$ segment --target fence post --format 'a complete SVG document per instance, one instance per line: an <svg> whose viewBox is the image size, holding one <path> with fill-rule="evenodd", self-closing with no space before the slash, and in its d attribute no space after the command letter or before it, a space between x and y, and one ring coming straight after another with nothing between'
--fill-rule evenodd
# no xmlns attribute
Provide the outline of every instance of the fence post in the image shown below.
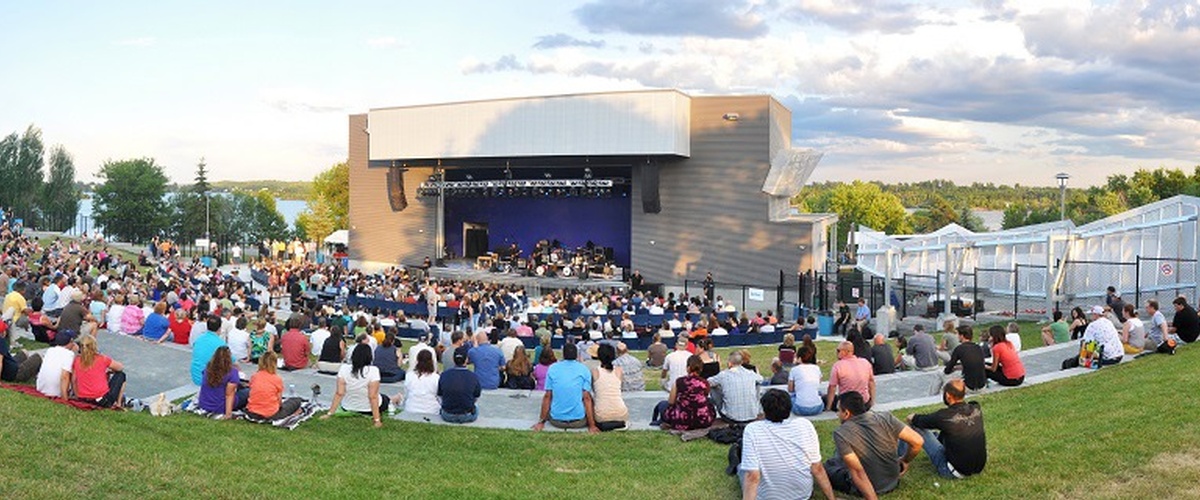
<svg viewBox="0 0 1200 500"><path fill-rule="evenodd" d="M779 282L776 295L776 317L782 319L783 317L783 311L782 306L785 284L785 275L782 269L779 272ZM799 297L796 306L798 312L799 309L799 302L800 298Z"/></svg>
<svg viewBox="0 0 1200 500"><path fill-rule="evenodd" d="M935 302L937 297L941 296L941 277L942 271L940 270L936 270L935 281ZM947 300L949 299L943 296L943 300Z"/></svg>
<svg viewBox="0 0 1200 500"><path fill-rule="evenodd" d="M979 268L975 268L972 274L972 304L971 309L973 321L977 320L977 313L979 308L978 297L978 278Z"/></svg>
<svg viewBox="0 0 1200 500"><path fill-rule="evenodd" d="M747 285L742 285L742 311L746 311L747 291Z"/></svg>
<svg viewBox="0 0 1200 500"><path fill-rule="evenodd" d="M1141 303L1140 298L1140 276L1141 258L1140 254L1135 257L1135 308L1140 307Z"/></svg>
<svg viewBox="0 0 1200 500"><path fill-rule="evenodd" d="M1013 279L1014 296L1013 301L1014 299L1013 319L1016 319L1019 309L1019 270L1021 266L1020 264L1014 264Z"/></svg>
<svg viewBox="0 0 1200 500"><path fill-rule="evenodd" d="M688 280L685 276L683 291L683 292L685 296L688 296Z"/></svg>
<svg viewBox="0 0 1200 500"><path fill-rule="evenodd" d="M902 273L901 288L901 292L902 297L901 304L901 318L907 317L907 272Z"/></svg>

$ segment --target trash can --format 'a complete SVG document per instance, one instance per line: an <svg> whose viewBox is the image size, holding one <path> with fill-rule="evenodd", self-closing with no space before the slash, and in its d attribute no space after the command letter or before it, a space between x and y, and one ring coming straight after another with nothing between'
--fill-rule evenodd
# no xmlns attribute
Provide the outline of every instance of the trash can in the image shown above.
<svg viewBox="0 0 1200 500"><path fill-rule="evenodd" d="M213 258L211 257L205 256L200 259L202 265L206 267L213 267Z"/></svg>
<svg viewBox="0 0 1200 500"><path fill-rule="evenodd" d="M822 311L817 314L818 332L819 336L830 336L834 335L834 328L835 322L834 315L829 311Z"/></svg>

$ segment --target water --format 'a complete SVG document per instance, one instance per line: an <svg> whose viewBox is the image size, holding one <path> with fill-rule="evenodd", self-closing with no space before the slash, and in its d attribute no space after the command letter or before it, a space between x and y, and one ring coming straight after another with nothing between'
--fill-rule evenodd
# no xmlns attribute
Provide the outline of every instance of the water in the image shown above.
<svg viewBox="0 0 1200 500"><path fill-rule="evenodd" d="M288 200L276 198L275 200L277 210L283 217L289 228L294 228L296 219L301 212L306 208L306 202L303 200ZM78 234L82 232L85 228L80 226L80 221L87 220L86 229L91 232L94 225L92 218L93 208L93 200L90 198L81 200L76 225L69 233Z"/></svg>

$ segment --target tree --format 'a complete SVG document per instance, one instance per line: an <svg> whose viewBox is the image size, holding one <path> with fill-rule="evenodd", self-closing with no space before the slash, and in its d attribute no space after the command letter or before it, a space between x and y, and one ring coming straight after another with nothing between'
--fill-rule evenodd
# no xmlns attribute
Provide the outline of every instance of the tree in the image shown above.
<svg viewBox="0 0 1200 500"><path fill-rule="evenodd" d="M243 243L257 242L266 239L282 239L286 237L288 227L283 217L277 210L274 198L269 190L263 189L256 192L234 191L231 196L231 213L232 217L228 224L230 240Z"/></svg>
<svg viewBox="0 0 1200 500"><path fill-rule="evenodd" d="M164 198L168 181L161 166L157 165L153 159L143 158L117 161L107 160L98 173L102 183L96 190L94 198L94 212L97 225L104 228L105 235L123 240L140 243L160 234L168 225L168 207Z"/></svg>
<svg viewBox="0 0 1200 500"><path fill-rule="evenodd" d="M208 181L206 163L204 158L202 157L197 165L197 170L194 184L192 186L191 191L194 193L200 194L207 196L211 190L211 187Z"/></svg>
<svg viewBox="0 0 1200 500"><path fill-rule="evenodd" d="M306 209L297 218L297 228L303 231L310 241L321 241L335 230L348 228L349 187L349 163L341 162L315 176L308 196Z"/></svg>
<svg viewBox="0 0 1200 500"><path fill-rule="evenodd" d="M50 161L49 179L43 186L40 206L42 218L46 223L45 228L53 231L66 231L74 225L79 208L80 194L75 182L75 169L71 155L61 146L56 146L51 150Z"/></svg>
<svg viewBox="0 0 1200 500"><path fill-rule="evenodd" d="M960 219L960 215L947 200L938 194L934 194L928 207L917 211L912 214L912 225L915 232L922 233L927 233L935 231L951 223L957 223Z"/></svg>
<svg viewBox="0 0 1200 500"><path fill-rule="evenodd" d="M0 205L11 208L15 217L24 219L26 226L37 226L36 213L38 198L42 193L44 154L41 131L31 124L22 135L18 136L15 132L0 140Z"/></svg>
<svg viewBox="0 0 1200 500"><path fill-rule="evenodd" d="M845 242L850 229L857 223L865 226L892 234L899 234L911 232L907 214L899 198L892 194L884 193L879 185L858 181L848 184L839 184L819 197L809 200L809 207L818 212L830 212L839 214L838 233L839 241Z"/></svg>

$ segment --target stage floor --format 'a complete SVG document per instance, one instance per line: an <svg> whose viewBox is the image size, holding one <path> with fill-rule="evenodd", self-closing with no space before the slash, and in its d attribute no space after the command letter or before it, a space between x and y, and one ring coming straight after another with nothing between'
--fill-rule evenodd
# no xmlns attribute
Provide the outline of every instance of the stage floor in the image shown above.
<svg viewBox="0 0 1200 500"><path fill-rule="evenodd" d="M506 273L475 269L474 261L462 260L447 261L445 266L430 268L428 272L431 277L439 279L451 279L461 281L480 281L480 282L522 286L526 291L535 290L540 295L542 290L569 289L608 290L613 288L624 289L629 286L619 279L591 278L586 279L572 278L527 276L513 272Z"/></svg>

